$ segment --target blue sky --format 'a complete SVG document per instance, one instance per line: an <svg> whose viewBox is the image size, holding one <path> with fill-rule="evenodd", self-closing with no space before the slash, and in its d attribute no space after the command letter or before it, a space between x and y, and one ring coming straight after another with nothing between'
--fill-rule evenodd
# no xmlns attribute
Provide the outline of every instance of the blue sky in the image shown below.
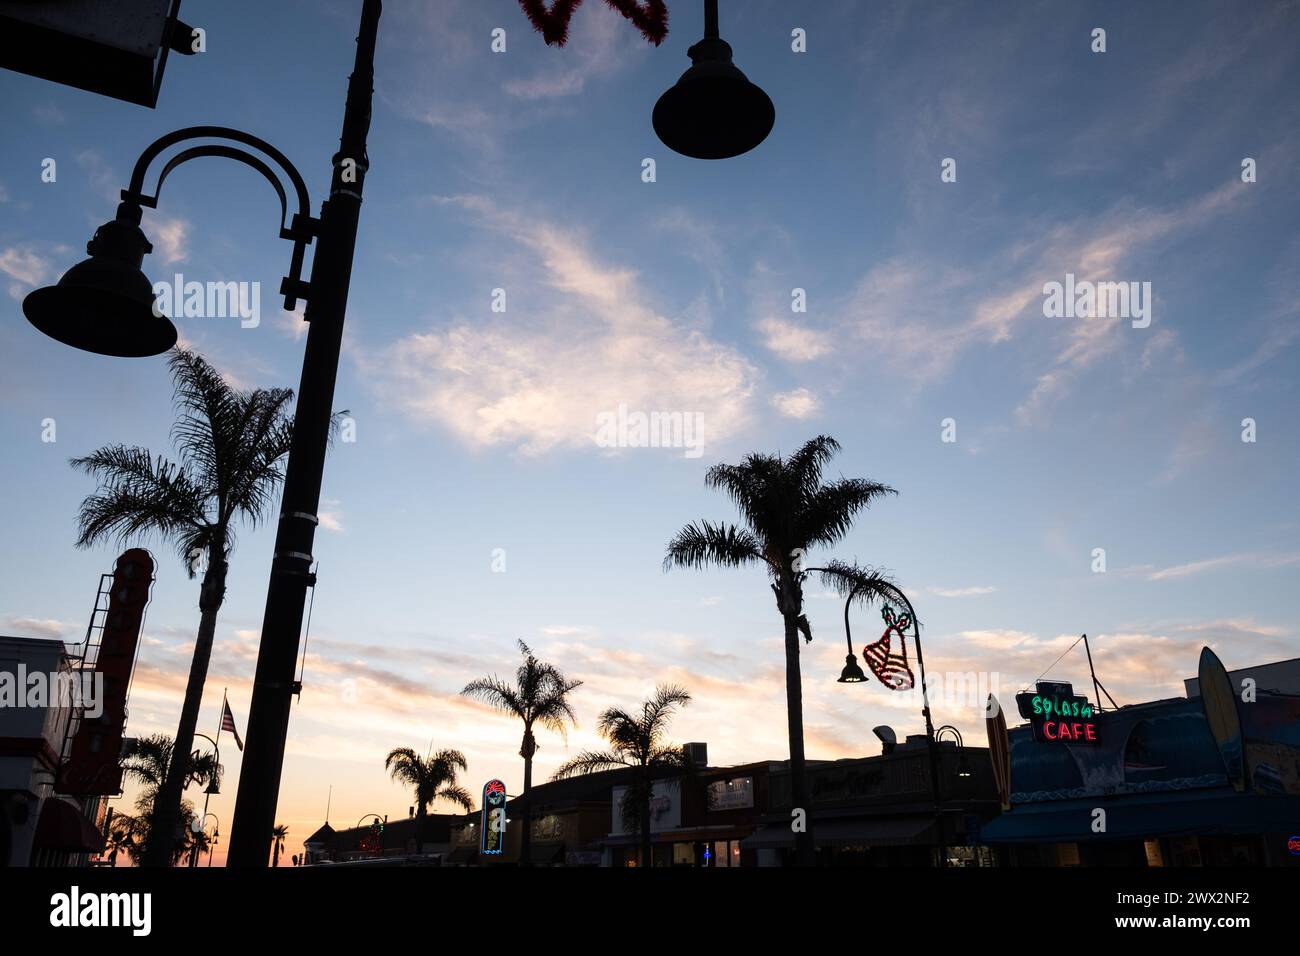
<svg viewBox="0 0 1300 956"><path fill-rule="evenodd" d="M844 445L831 474L873 478L900 490L865 513L834 555L890 568L918 606L929 671L995 673L1004 700L1088 631L1101 678L1121 704L1179 694L1206 642L1233 668L1298 655L1297 391L1299 222L1296 3L1187 3L1169 11L1117 3L722 3L722 27L742 68L773 97L778 123L759 150L723 163L688 161L657 143L648 116L702 31L699 4L676 0L668 40L656 50L609 7L591 0L576 11L567 47L547 49L513 1L388 2L381 23L370 161L336 403L357 420L357 442L336 445L327 467L306 688L292 721L280 815L300 839L318 824L332 783L335 824L408 806L381 766L389 747L456 746L470 755L469 787L499 775L515 793L523 779L516 725L454 695L473 676L513 670L517 637L585 681L568 750L591 744L598 711L634 702L659 679L684 683L697 697L674 725L678 740L707 740L715 764L785 756L780 620L760 571L661 572L664 543L688 519L735 517L729 503L702 483L708 465L830 434ZM0 435L8 452L0 480L9 557L0 587L3 632L80 639L98 578L115 552L74 550L74 509L92 487L66 460L113 441L167 450L171 391L163 360L113 360L76 352L40 336L21 318L21 296L61 275L112 210L141 148L169 129L192 124L235 125L273 141L298 165L319 204L337 142L358 3L238 4L186 0L184 18L207 29L207 53L172 60L154 112L11 73L0 74L0 303ZM297 385L303 326L273 296L289 261L270 188L244 167L207 159L176 171L143 226L155 244L150 277L261 282L262 323L242 329L237 319L179 319L182 336L240 386ZM814 639L802 657L810 757L874 753L873 725L920 730L915 707L876 684L841 687L841 605L809 586ZM130 732L173 731L197 617L197 589L168 548L154 545L161 564L133 692ZM199 729L215 727L223 686L243 725L271 551L269 530L240 534ZM1044 317L1042 285L1065 278L1152 283L1152 322ZM596 415L619 407L700 414L705 450L597 447ZM935 713L982 743L979 709L973 701ZM566 756L564 742L548 736L538 757L541 778ZM1086 665L1076 650L1051 675L1086 682ZM807 30L808 53L790 51L793 28ZM1090 51L1092 28L1107 29L1107 52ZM490 52L493 28L507 30L507 52ZM44 157L57 159L57 182L40 181ZM877 637L881 625L861 616L854 634ZM1257 182L1240 181L1244 157L1257 161ZM957 182L940 181L943 159L956 159ZM806 289L807 312L791 311L793 288ZM491 311L494 288L506 289L507 312ZM1256 420L1257 441L1242 442L1242 419ZM1105 548L1107 572L1093 573L1093 548ZM41 442L43 419L57 422L57 441ZM642 182L643 159L656 160L656 182ZM213 810L230 814L234 783Z"/></svg>

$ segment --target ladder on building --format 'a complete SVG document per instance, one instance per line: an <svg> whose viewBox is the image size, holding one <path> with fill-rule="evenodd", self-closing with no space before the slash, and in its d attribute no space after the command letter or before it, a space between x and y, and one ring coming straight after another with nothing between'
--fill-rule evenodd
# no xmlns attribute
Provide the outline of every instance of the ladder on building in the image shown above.
<svg viewBox="0 0 1300 956"><path fill-rule="evenodd" d="M72 742L80 728L84 716L85 702L80 695L89 685L87 674L93 679L106 622L114 577L113 573L101 574L94 605L88 624L84 641L79 646L79 653L69 654L75 663L72 673L75 682L70 714L59 755L60 767L70 759Z"/></svg>

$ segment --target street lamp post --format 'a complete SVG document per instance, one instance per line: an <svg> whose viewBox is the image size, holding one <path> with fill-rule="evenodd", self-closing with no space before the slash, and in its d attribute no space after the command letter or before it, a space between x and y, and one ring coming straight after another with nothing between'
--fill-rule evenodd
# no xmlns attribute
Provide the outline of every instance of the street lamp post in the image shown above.
<svg viewBox="0 0 1300 956"><path fill-rule="evenodd" d="M203 813L199 820L201 832L206 826L207 819L209 815L208 808L209 799L212 794L220 794L219 782L221 767L218 743L212 738L200 733L195 733L194 737L201 737L211 743L214 748L215 770L205 790L205 796ZM191 858L191 868L197 867L197 846ZM211 861L211 852L209 848L209 866Z"/></svg>
<svg viewBox="0 0 1300 956"><path fill-rule="evenodd" d="M371 114L374 55L381 0L364 0L355 63L349 84L339 151L334 156L330 194L322 209L318 248L313 259L306 317L310 322L275 546L227 865L266 867L272 837L292 695L299 688L294 678L307 587L314 582L312 552L351 271L368 160L366 144Z"/></svg>
<svg viewBox="0 0 1300 956"><path fill-rule="evenodd" d="M887 602L891 600L906 609L906 615L912 624L912 638L915 645L920 679L930 778L934 806L936 837L938 848L938 866L946 866L947 851L943 828L942 799L939 775L939 757L936 733L932 722L920 635L920 624L911 603L901 589L891 583L875 582L870 591ZM854 655L849 628L849 608L859 591L867 589L855 585L849 591L845 606L845 623L849 654L838 682L857 683L867 680ZM835 574L835 570L819 569L824 574ZM956 730L947 726L941 730Z"/></svg>
<svg viewBox="0 0 1300 956"><path fill-rule="evenodd" d="M283 154L258 137L225 127L191 127L160 138L141 157L113 221L101 226L87 247L91 257L69 270L56 286L36 290L23 303L29 321L47 335L76 347L106 355L136 357L161 354L176 344L177 330L167 318L155 313L152 286L141 270L142 258L153 249L140 227L142 207L153 207L158 199L144 194L144 177L153 159L170 146L200 137L228 142L189 147L172 158L160 173L158 189L169 172L186 161L208 155L236 159L263 174L276 187L282 206L281 236L294 242L292 267L281 288L289 311L304 298L309 326L273 556L228 861L235 866L266 866L270 848L292 695L301 689L294 677L307 588L314 583L312 550L363 188L368 166L366 143L370 123L374 56L382 0L364 0L353 70L349 82L339 151L333 156L330 192L318 220L311 218L303 179ZM158 791L160 832L174 831L183 779L178 767ZM270 165L245 147L258 149L290 180L299 206L290 219L286 191ZM173 745L177 754L189 753L194 728L183 721ZM304 249L315 237L319 240L308 283L300 279ZM157 840L148 862L166 864L166 841Z"/></svg>

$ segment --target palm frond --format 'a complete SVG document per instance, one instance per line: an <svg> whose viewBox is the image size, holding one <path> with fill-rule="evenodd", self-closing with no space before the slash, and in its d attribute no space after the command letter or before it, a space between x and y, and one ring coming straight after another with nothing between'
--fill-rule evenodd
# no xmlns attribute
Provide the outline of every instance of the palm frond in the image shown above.
<svg viewBox="0 0 1300 956"><path fill-rule="evenodd" d="M86 548L113 538L123 543L133 538L156 535L174 539L179 533L191 537L209 526L206 513L207 491L184 467L159 456L155 459L148 449L120 445L103 446L87 456L70 459L71 466L97 479L98 490L84 499L78 511L78 547Z"/></svg>
<svg viewBox="0 0 1300 956"><path fill-rule="evenodd" d="M552 780L560 780L582 775L635 765L628 760L626 755L618 751L600 752L584 751L562 764L552 775Z"/></svg>
<svg viewBox="0 0 1300 956"><path fill-rule="evenodd" d="M471 811L473 807L473 801L469 792L459 785L446 785L436 792L436 798L455 803L467 811Z"/></svg>
<svg viewBox="0 0 1300 956"><path fill-rule="evenodd" d="M799 517L800 535L804 545L832 545L839 541L851 527L856 514L876 499L889 494L897 494L896 490L886 485L862 479L841 479L830 484L824 485L813 491Z"/></svg>
<svg viewBox="0 0 1300 956"><path fill-rule="evenodd" d="M800 487L810 492L819 487L824 466L842 449L839 443L831 436L821 435L808 441L788 460L787 469Z"/></svg>
<svg viewBox="0 0 1300 956"><path fill-rule="evenodd" d="M664 571L674 567L700 569L710 565L737 567L750 563L767 562L758 539L750 532L729 524L714 524L704 520L686 525L669 543L663 563Z"/></svg>
<svg viewBox="0 0 1300 956"><path fill-rule="evenodd" d="M499 711L509 713L522 718L526 716L525 708L515 688L494 675L489 677L477 679L468 683L461 692L462 695L481 700Z"/></svg>

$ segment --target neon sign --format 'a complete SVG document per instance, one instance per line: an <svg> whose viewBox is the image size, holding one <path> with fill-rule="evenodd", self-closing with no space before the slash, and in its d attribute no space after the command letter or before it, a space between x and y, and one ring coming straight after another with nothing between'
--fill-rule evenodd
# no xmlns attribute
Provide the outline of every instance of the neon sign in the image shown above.
<svg viewBox="0 0 1300 956"><path fill-rule="evenodd" d="M1093 745L1099 743L1097 713L1086 697L1075 695L1071 684L1055 682L1038 682L1034 693L1020 693L1016 697L1020 715L1031 722L1035 740L1042 742Z"/></svg>
<svg viewBox="0 0 1300 956"><path fill-rule="evenodd" d="M506 808L507 796L504 783L494 778L484 785L482 801L482 818L480 852L486 855L499 855L503 853L507 826Z"/></svg>

